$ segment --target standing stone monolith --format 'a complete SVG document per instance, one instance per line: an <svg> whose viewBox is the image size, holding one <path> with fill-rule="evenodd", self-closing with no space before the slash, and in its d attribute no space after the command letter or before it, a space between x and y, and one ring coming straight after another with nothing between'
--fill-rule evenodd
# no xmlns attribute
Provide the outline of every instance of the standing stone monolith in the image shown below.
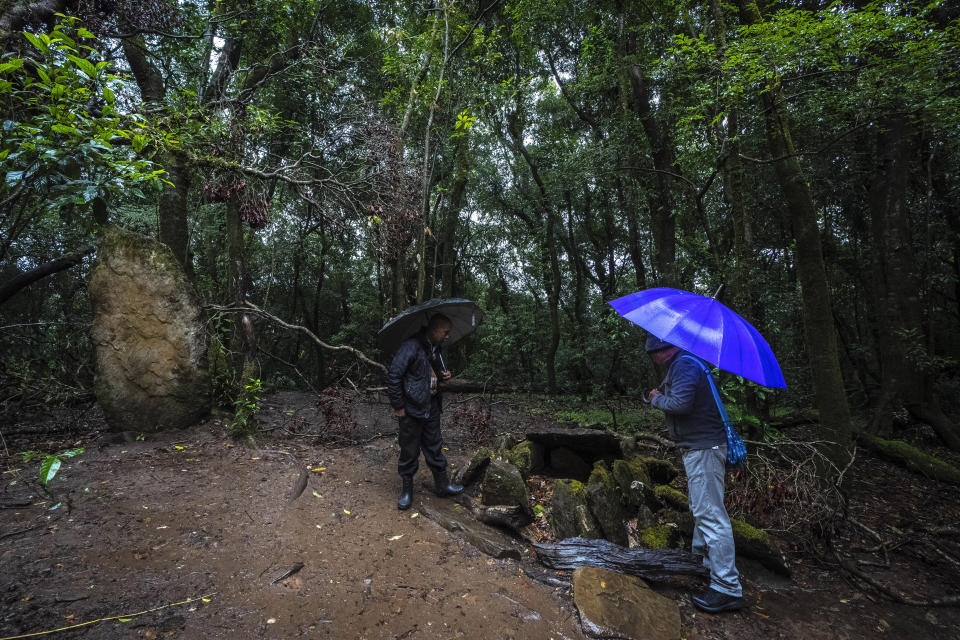
<svg viewBox="0 0 960 640"><path fill-rule="evenodd" d="M95 395L111 428L117 431L153 432L190 426L209 412L209 377L206 360L207 341L200 308L192 287L170 248L151 238L118 228L108 228L90 277L89 292L94 316L91 334L95 350L96 372Z"/></svg>

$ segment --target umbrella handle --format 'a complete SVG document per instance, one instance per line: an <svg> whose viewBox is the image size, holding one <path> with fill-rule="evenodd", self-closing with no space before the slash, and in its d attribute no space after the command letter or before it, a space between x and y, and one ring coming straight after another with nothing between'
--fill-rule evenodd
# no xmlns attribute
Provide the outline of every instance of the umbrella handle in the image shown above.
<svg viewBox="0 0 960 640"><path fill-rule="evenodd" d="M725 284L721 284L713 296L712 295L713 299L718 300L725 287Z"/></svg>

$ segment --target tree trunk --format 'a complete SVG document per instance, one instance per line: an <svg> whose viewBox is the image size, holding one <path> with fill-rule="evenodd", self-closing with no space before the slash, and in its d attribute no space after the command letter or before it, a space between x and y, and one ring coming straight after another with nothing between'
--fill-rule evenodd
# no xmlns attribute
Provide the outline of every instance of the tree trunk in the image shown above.
<svg viewBox="0 0 960 640"><path fill-rule="evenodd" d="M652 151L655 173L656 196L651 202L651 220L656 254L655 260L659 285L672 287L678 284L675 261L676 251L676 219L674 215L674 198L672 190L674 179L671 175L677 173L671 139L663 130L654 116L651 104L652 98L648 80L638 64L632 63L629 68L634 108L647 136Z"/></svg>
<svg viewBox="0 0 960 640"><path fill-rule="evenodd" d="M761 95L765 116L769 150L773 158L776 178L783 193L796 245L797 270L801 288L805 343L823 438L831 444L825 446L825 454L839 468L843 468L849 459L852 435L850 413L839 362L836 333L832 313L830 291L823 257L816 210L809 188L797 159L790 131L784 95L778 80L771 78ZM761 24L762 18L754 0L738 0L742 22L748 25Z"/></svg>
<svg viewBox="0 0 960 640"><path fill-rule="evenodd" d="M447 202L443 226L440 231L439 242L441 248L440 263L441 297L448 298L453 296L456 260L455 243L457 226L459 221L459 215L465 203L468 180L470 170L469 141L469 133L465 131L457 138L456 149L456 168L453 182Z"/></svg>
<svg viewBox="0 0 960 640"><path fill-rule="evenodd" d="M874 425L888 425L887 415L900 402L918 419L931 425L947 447L960 451L960 431L944 414L933 392L929 374L918 361L918 355L926 353L920 293L922 287L917 274L907 209L908 163L913 147L913 135L904 115L891 115L881 121L877 149L880 162L870 194L870 204L873 241L874 280L881 369L881 402Z"/></svg>
<svg viewBox="0 0 960 640"><path fill-rule="evenodd" d="M159 204L159 240L170 247L188 277L193 280L194 272L189 246L188 197L190 187L189 170L178 158L168 154L165 163L166 177L174 186L164 185Z"/></svg>

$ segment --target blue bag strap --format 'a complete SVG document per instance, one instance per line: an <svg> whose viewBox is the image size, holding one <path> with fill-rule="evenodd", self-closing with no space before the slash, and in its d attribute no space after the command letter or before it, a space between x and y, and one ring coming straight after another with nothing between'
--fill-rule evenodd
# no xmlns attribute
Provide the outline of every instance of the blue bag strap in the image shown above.
<svg viewBox="0 0 960 640"><path fill-rule="evenodd" d="M697 363L701 370L705 373L721 418L724 425L733 425L721 399L710 370L700 359L688 354L684 354L679 357L689 359Z"/></svg>

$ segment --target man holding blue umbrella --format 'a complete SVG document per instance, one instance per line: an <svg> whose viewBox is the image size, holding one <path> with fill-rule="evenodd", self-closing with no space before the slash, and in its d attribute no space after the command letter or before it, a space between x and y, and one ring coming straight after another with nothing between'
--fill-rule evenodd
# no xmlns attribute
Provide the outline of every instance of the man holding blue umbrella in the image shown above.
<svg viewBox="0 0 960 640"><path fill-rule="evenodd" d="M664 411L670 439L680 448L687 477L690 508L694 517L692 552L704 556L704 565L710 570L710 587L702 593L692 596L692 601L699 609L713 613L743 609L742 589L735 563L735 549L731 524L724 505L725 476L727 453L726 432L703 364L692 355L650 334L644 348L658 368L667 370L661 388L650 390L647 397L652 406Z"/></svg>
<svg viewBox="0 0 960 640"><path fill-rule="evenodd" d="M619 315L650 332L645 347L654 363L667 370L662 389L650 390L647 400L665 412L670 436L681 448L688 481L689 502L695 521L692 551L704 555L704 563L711 573L710 589L692 598L698 608L713 613L743 608L742 591L736 566L732 530L723 501L728 442L732 442L732 462L736 463L746 453L741 440L731 425L724 425L725 410L704 361L765 386L786 388L784 376L768 343L748 321L718 301L723 286L711 297L666 287L643 290L608 302Z"/></svg>

